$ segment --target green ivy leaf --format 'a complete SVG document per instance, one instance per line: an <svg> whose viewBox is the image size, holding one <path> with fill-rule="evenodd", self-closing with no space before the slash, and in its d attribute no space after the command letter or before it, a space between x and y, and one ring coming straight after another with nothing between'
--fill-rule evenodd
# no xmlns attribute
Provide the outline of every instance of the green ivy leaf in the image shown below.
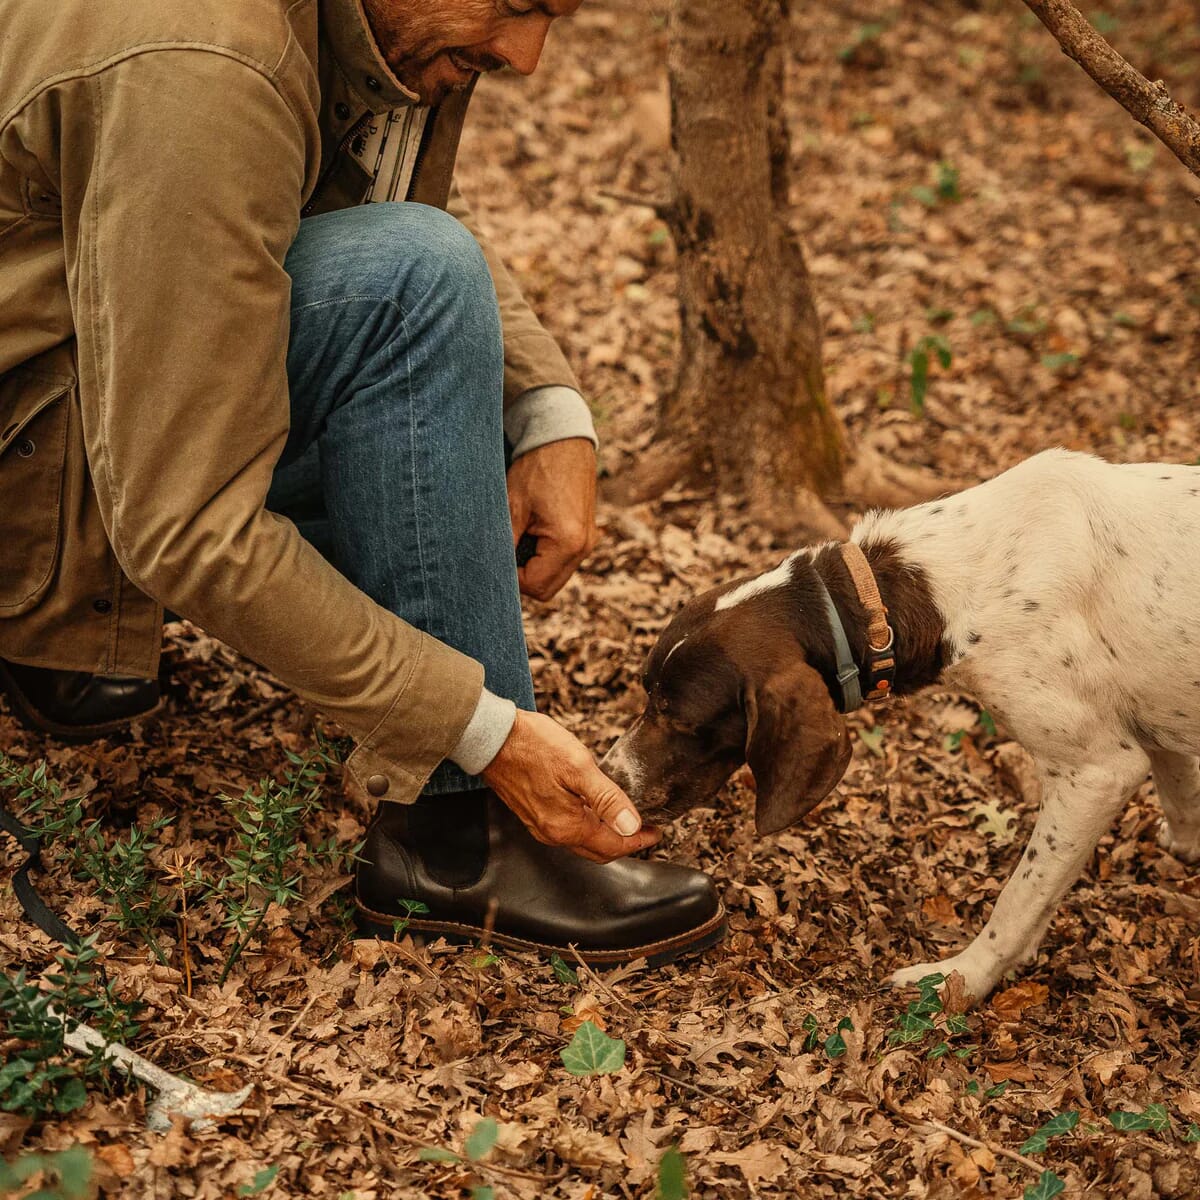
<svg viewBox="0 0 1200 1200"><path fill-rule="evenodd" d="M1142 1113L1120 1110L1109 1113L1107 1118L1114 1129L1124 1132L1142 1131L1151 1128L1151 1120Z"/></svg>
<svg viewBox="0 0 1200 1200"><path fill-rule="evenodd" d="M845 1017L839 1023L835 1032L826 1039L824 1045L825 1052L831 1060L846 1054L847 1046L842 1034L845 1030L854 1028L850 1017Z"/></svg>
<svg viewBox="0 0 1200 1200"><path fill-rule="evenodd" d="M54 1109L61 1114L69 1113L83 1107L87 1101L86 1086L82 1078L74 1076L67 1079L54 1098Z"/></svg>
<svg viewBox="0 0 1200 1200"><path fill-rule="evenodd" d="M550 964L554 974L558 982L569 985L578 985L579 981L577 972L565 962L561 956L556 953L551 955Z"/></svg>
<svg viewBox="0 0 1200 1200"><path fill-rule="evenodd" d="M1004 1094L1012 1080L1004 1080L997 1084L986 1089L985 1096L989 1098L996 1098Z"/></svg>
<svg viewBox="0 0 1200 1200"><path fill-rule="evenodd" d="M1150 1121L1149 1128L1157 1132L1167 1132L1170 1128L1170 1116L1165 1104L1151 1104L1144 1110L1142 1115Z"/></svg>
<svg viewBox="0 0 1200 1200"><path fill-rule="evenodd" d="M1058 1114L1038 1128L1021 1146L1019 1152L1023 1154L1042 1153L1047 1149L1050 1138L1062 1135L1074 1129L1079 1119L1079 1114L1076 1110Z"/></svg>
<svg viewBox="0 0 1200 1200"><path fill-rule="evenodd" d="M577 1030L570 1044L559 1053L563 1064L570 1073L577 1076L586 1076L615 1073L624 1066L626 1055L626 1046L623 1040L610 1038L591 1021L583 1022Z"/></svg>
<svg viewBox="0 0 1200 1200"><path fill-rule="evenodd" d="M932 1047L927 1053L926 1058L930 1060L935 1060L944 1056L949 1052L950 1048L947 1042L943 1041Z"/></svg>
<svg viewBox="0 0 1200 1200"><path fill-rule="evenodd" d="M461 1161L460 1155L440 1147L423 1147L419 1152L418 1157L421 1162L457 1163Z"/></svg>
<svg viewBox="0 0 1200 1200"><path fill-rule="evenodd" d="M274 1181L280 1169L278 1164L260 1169L249 1183L243 1184L237 1190L238 1196L257 1196L266 1190Z"/></svg>
<svg viewBox="0 0 1200 1200"><path fill-rule="evenodd" d="M495 1194L494 1188L489 1185L477 1185L471 1188L470 1196L470 1200L494 1200Z"/></svg>
<svg viewBox="0 0 1200 1200"><path fill-rule="evenodd" d="M472 1161L477 1161L489 1153L496 1143L498 1135L498 1124L493 1118L483 1118L475 1126L465 1143L465 1151L468 1158Z"/></svg>
<svg viewBox="0 0 1200 1200"><path fill-rule="evenodd" d="M1184 1134L1184 1141L1191 1143L1200 1142L1200 1126L1195 1123L1190 1123L1187 1127Z"/></svg>
<svg viewBox="0 0 1200 1200"><path fill-rule="evenodd" d="M805 1018L801 1026L807 1035L802 1048L805 1052L810 1051L817 1045L820 1040L819 1026L815 1015L810 1013Z"/></svg>
<svg viewBox="0 0 1200 1200"><path fill-rule="evenodd" d="M684 1200L689 1195L686 1180L686 1164L683 1154L673 1145L662 1156L659 1161L656 1200Z"/></svg>
<svg viewBox="0 0 1200 1200"><path fill-rule="evenodd" d="M1044 1170L1037 1183L1029 1186L1024 1190L1024 1200L1050 1200L1065 1190L1065 1182L1050 1170Z"/></svg>

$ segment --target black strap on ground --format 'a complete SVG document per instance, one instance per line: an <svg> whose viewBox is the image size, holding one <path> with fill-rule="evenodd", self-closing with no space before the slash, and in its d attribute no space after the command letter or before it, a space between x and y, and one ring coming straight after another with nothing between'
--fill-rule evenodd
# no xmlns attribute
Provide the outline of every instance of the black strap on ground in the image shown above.
<svg viewBox="0 0 1200 1200"><path fill-rule="evenodd" d="M40 855L41 845L39 836L24 826L0 801L0 828L13 836L27 856L25 861L14 874L12 880L13 891L26 916L45 933L60 943L77 952L82 940L44 901L32 883L30 871L42 868Z"/></svg>

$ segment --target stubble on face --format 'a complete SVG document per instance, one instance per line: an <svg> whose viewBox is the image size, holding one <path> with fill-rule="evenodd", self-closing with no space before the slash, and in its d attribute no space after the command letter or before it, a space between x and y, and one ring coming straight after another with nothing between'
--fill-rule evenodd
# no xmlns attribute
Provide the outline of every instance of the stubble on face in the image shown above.
<svg viewBox="0 0 1200 1200"><path fill-rule="evenodd" d="M494 35L501 15L495 0L363 0L364 8L381 53L400 82L427 104L438 104L451 92L465 89L479 72L503 68L506 64L481 48Z"/></svg>

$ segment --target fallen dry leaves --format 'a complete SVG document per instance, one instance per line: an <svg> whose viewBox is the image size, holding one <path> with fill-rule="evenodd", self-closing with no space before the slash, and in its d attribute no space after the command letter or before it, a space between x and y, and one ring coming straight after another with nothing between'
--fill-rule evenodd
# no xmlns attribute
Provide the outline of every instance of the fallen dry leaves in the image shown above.
<svg viewBox="0 0 1200 1200"><path fill-rule="evenodd" d="M146 1005L138 1048L162 1065L223 1089L258 1084L244 1114L211 1132L146 1135L141 1094L99 1095L70 1119L36 1126L0 1113L0 1150L92 1146L105 1196L226 1198L277 1166L265 1197L461 1197L478 1185L520 1200L650 1197L661 1152L679 1144L697 1197L1019 1197L1035 1176L1010 1154L1056 1110L1081 1110L1080 1126L1040 1156L1078 1196L1185 1197L1200 1193L1200 1161L1179 1134L1199 1117L1200 877L1154 845L1155 800L1143 788L1059 910L1037 960L969 1019L965 1058L887 1041L906 1002L880 987L895 966L955 952L984 921L1031 825L1038 789L1016 745L985 730L967 697L936 691L854 719L856 750L842 787L800 827L760 844L753 839L745 774L710 808L682 818L659 854L712 872L731 912L731 938L695 963L560 982L545 962L512 954L483 966L477 949L349 940L337 877L311 881L315 905L285 915L221 986L215 983L228 933L210 910L190 913L188 949L166 928L167 969L105 925L110 975ZM927 1L869 12L840 2L799 6L789 104L794 134L796 226L804 236L825 326L828 385L851 436L898 463L970 481L1052 444L1091 449L1114 459L1195 459L1200 439L1197 185L1069 64L1014 0L963 6ZM618 473L648 445L655 399L671 384L677 330L671 248L651 210L614 201L608 190L658 196L668 189L663 3L594 0L552 37L541 73L485 81L464 144L463 186L581 375L596 406L605 474ZM218 643L182 626L168 639L168 714L130 737L74 748L40 743L0 710L0 744L89 792L89 810L114 830L173 816L164 861L216 866L232 831L216 794L239 791L310 744L310 718L268 677ZM606 539L553 606L529 606L528 639L542 705L601 751L637 711L640 660L671 613L693 590L774 564L788 550L746 524L736 502L678 488L650 507L601 509ZM1105 6L1121 49L1195 108L1200 30L1190 4L1117 0ZM627 1042L627 1066L615 1076L574 1080L557 1055L584 1018ZM931 331L947 337L954 362L934 372L923 420L908 411L904 355ZM0 895L0 961L42 970L52 947L22 922L8 890ZM457 1152L481 1116L498 1121L497 1146L481 1164L419 1162L422 1145ZM94 927L106 911L91 889L55 872L47 894L78 927ZM1173 1134L1116 1134L1104 1114L1167 1104ZM330 794L321 835L356 841L365 817ZM960 199L926 203L913 189L935 185L939 160L957 169ZM806 1048L810 1016L824 1039L848 1016L843 1056Z"/></svg>

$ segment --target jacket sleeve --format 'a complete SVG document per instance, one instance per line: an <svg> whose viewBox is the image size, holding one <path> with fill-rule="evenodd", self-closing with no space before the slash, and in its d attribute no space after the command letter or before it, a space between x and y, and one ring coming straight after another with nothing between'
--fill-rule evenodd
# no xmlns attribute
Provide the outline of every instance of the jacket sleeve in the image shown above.
<svg viewBox="0 0 1200 1200"><path fill-rule="evenodd" d="M323 560L291 523L264 509L267 492L290 425L286 356L291 290L283 260L297 231L305 176L306 127L263 70L214 49L141 52L70 85L55 101L62 110L64 233L77 338L84 437L105 526L120 565L135 585L266 667L311 704L336 719L360 744L348 763L351 779L379 799L412 800L437 763L456 745L481 696L483 667L380 608Z"/></svg>
<svg viewBox="0 0 1200 1200"><path fill-rule="evenodd" d="M568 387L579 393L579 384L559 346L538 320L493 245L481 231L455 181L451 186L447 210L466 225L483 249L497 292L503 328L505 367L504 402L507 410L518 397L533 389L552 386Z"/></svg>

